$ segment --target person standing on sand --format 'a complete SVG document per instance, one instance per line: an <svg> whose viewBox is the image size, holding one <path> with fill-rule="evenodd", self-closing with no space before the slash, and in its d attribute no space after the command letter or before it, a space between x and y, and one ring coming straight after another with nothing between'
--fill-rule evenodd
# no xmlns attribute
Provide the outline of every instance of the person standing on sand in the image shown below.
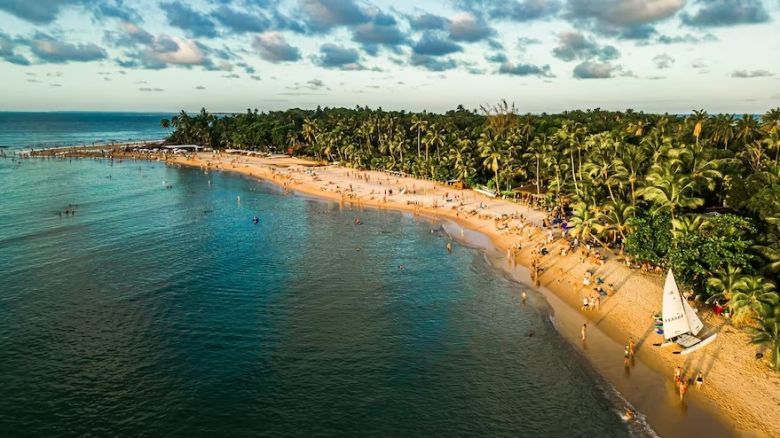
<svg viewBox="0 0 780 438"><path fill-rule="evenodd" d="M527 296L527 294L525 290L523 290L521 295L522 303L525 304L526 304Z"/></svg>
<svg viewBox="0 0 780 438"><path fill-rule="evenodd" d="M632 359L633 359L635 352L635 343L632 336L629 339L628 348L631 360Z"/></svg>
<svg viewBox="0 0 780 438"><path fill-rule="evenodd" d="M679 385L681 381L682 377L682 370L680 366L678 366L675 368L674 375L674 380L676 385Z"/></svg>
<svg viewBox="0 0 780 438"><path fill-rule="evenodd" d="M697 375L695 382L696 382L696 389L699 391L703 383L703 376L701 372L700 371Z"/></svg>
<svg viewBox="0 0 780 438"><path fill-rule="evenodd" d="M679 391L680 399L681 403L684 399L685 394L686 394L688 389L688 385L686 382L682 381L679 386Z"/></svg>
<svg viewBox="0 0 780 438"><path fill-rule="evenodd" d="M626 368L630 366L630 355L629 346L626 346L624 350L624 365Z"/></svg>
<svg viewBox="0 0 780 438"><path fill-rule="evenodd" d="M583 343L585 342L586 338L586 331L587 323L584 323L581 329L581 338Z"/></svg>

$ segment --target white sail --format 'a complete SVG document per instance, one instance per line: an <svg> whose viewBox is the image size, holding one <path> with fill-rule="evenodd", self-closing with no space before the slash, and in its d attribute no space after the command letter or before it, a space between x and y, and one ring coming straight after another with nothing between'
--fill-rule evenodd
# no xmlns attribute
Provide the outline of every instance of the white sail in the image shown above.
<svg viewBox="0 0 780 438"><path fill-rule="evenodd" d="M682 300L685 313L687 318L690 331L694 336L698 334L704 327L696 312L694 311L685 299Z"/></svg>
<svg viewBox="0 0 780 438"><path fill-rule="evenodd" d="M682 298L677 287L671 268L668 272L664 288L662 315L664 336L665 340L669 340L682 334L691 332L687 315L686 314Z"/></svg>

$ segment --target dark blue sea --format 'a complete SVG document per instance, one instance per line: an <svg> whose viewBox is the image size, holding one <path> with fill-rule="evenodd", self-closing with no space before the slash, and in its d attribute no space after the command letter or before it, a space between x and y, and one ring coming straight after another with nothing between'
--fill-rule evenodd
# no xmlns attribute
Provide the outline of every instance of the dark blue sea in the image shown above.
<svg viewBox="0 0 780 438"><path fill-rule="evenodd" d="M440 224L399 213L373 210L359 211L330 202L281 193L277 188L235 175L166 166L155 162L90 160L20 159L9 156L0 160L0 436L377 436L381 437L428 436L626 437L630 434L605 386L570 344L555 331L543 299L524 306L519 298L522 286L505 278L478 249L457 245L449 255ZM36 135L24 141L54 140L54 134ZM364 225L353 225L358 214Z"/></svg>
<svg viewBox="0 0 780 438"><path fill-rule="evenodd" d="M0 112L0 148L8 149L35 148L55 146L64 146L144 140L160 140L169 134L170 130L163 129L160 125L161 118L170 118L174 114L162 113L128 113L106 112Z"/></svg>

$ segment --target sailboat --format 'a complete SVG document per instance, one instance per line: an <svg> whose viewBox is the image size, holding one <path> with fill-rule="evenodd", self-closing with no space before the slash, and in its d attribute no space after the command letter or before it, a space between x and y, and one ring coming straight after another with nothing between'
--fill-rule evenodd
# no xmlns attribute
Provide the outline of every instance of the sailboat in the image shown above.
<svg viewBox="0 0 780 438"><path fill-rule="evenodd" d="M684 349L678 353L685 355L693 352L709 344L715 340L717 334L713 334L705 339L701 339L697 337L703 328L703 324L696 313L682 296L679 291L671 268L667 275L664 288L662 315L663 327L663 335L666 342L660 346L667 346L676 343Z"/></svg>

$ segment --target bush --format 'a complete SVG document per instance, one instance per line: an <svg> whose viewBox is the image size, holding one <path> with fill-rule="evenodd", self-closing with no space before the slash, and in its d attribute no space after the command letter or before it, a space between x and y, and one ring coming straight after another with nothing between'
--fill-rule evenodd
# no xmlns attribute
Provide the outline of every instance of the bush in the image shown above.
<svg viewBox="0 0 780 438"><path fill-rule="evenodd" d="M659 266L666 266L666 259L672 245L671 219L668 213L659 213L652 215L645 211L638 210L636 216L630 220L634 231L627 236L625 243L625 252L631 256L633 260L640 262L647 262Z"/></svg>
<svg viewBox="0 0 780 438"><path fill-rule="evenodd" d="M680 236L676 239L668 255L669 266L674 270L676 278L688 286L705 295L709 295L714 292L706 290L706 280L715 272L728 266L741 268L743 273L750 274L755 272L752 263L755 258L749 251L754 242L752 237L755 233L755 227L749 219L730 214L726 214L710 218L697 230Z"/></svg>

